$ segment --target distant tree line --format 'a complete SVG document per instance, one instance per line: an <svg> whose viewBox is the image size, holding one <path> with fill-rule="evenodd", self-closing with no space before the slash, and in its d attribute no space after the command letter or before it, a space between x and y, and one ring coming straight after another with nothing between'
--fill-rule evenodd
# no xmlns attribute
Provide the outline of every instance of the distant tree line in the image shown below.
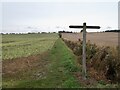
<svg viewBox="0 0 120 90"><path fill-rule="evenodd" d="M66 31L62 30L64 31L58 31L58 33L74 33L71 31Z"/></svg>
<svg viewBox="0 0 120 90"><path fill-rule="evenodd" d="M14 35L17 34L15 35L20 34L39 34L52 33L57 33L55 32L30 32L26 33L0 33L1 35L10 34Z"/></svg>
<svg viewBox="0 0 120 90"><path fill-rule="evenodd" d="M104 32L120 32L120 30L107 30Z"/></svg>
<svg viewBox="0 0 120 90"><path fill-rule="evenodd" d="M74 33L71 31L66 31L62 30L64 31L58 31L59 37L62 38L62 34L60 33Z"/></svg>

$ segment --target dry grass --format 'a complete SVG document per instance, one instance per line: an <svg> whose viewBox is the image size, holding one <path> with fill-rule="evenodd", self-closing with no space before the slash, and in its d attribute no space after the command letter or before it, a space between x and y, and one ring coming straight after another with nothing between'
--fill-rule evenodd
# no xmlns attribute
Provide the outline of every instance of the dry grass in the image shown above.
<svg viewBox="0 0 120 90"><path fill-rule="evenodd" d="M109 46L114 47L118 46L118 33L105 32L101 32L100 34L100 32L98 33L92 32L94 33L87 33L87 41L91 40L89 41L92 43L94 43L98 45L99 46ZM82 33L62 33L62 38L76 42L77 41L80 39L82 40Z"/></svg>

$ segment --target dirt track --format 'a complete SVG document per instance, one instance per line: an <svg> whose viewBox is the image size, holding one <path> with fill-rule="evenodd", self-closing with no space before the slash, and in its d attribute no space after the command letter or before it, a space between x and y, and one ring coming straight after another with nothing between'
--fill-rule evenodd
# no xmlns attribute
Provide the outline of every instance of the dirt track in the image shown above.
<svg viewBox="0 0 120 90"><path fill-rule="evenodd" d="M94 43L100 46L109 46L114 47L118 46L118 33L110 33L112 32L108 33L110 32L104 32L106 33L102 32L100 33L87 33L87 42L89 39L91 43ZM78 39L82 40L82 33L62 33L62 37L65 39L73 41L76 41L74 42L78 41Z"/></svg>

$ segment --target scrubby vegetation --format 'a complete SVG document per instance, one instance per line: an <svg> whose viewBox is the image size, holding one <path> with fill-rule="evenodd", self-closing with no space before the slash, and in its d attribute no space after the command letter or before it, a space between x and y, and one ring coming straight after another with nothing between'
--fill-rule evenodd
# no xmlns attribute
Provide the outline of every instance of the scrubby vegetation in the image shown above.
<svg viewBox="0 0 120 90"><path fill-rule="evenodd" d="M119 83L120 81L120 61L118 57L118 46L117 48L105 47L98 47L97 45L89 43L91 42L89 41L88 40L86 47L86 51L87 57L86 55L87 61L87 66L88 76L96 78L96 80L103 80L110 83ZM78 56L79 63L82 64L82 42L80 39L79 42L74 42L63 39L63 40L67 45L73 52L76 56Z"/></svg>

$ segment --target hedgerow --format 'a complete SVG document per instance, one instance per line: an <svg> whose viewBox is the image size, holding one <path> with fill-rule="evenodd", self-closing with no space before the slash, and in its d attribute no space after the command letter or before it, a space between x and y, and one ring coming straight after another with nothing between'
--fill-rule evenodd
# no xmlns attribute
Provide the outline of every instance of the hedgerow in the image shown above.
<svg viewBox="0 0 120 90"><path fill-rule="evenodd" d="M110 47L99 47L95 44L92 44L89 40L86 44L86 57L87 61L86 59L88 75L93 76L98 80L104 79L113 83L115 83L120 82L120 61L118 55L119 57L118 53L119 55L118 51L118 47L115 49L114 49ZM78 55L78 57L80 61L79 63L82 64L82 42L80 39L78 42L74 42L67 40L63 39L63 40L66 44L73 52L77 57ZM94 73L90 70L94 70L97 72L95 73Z"/></svg>

